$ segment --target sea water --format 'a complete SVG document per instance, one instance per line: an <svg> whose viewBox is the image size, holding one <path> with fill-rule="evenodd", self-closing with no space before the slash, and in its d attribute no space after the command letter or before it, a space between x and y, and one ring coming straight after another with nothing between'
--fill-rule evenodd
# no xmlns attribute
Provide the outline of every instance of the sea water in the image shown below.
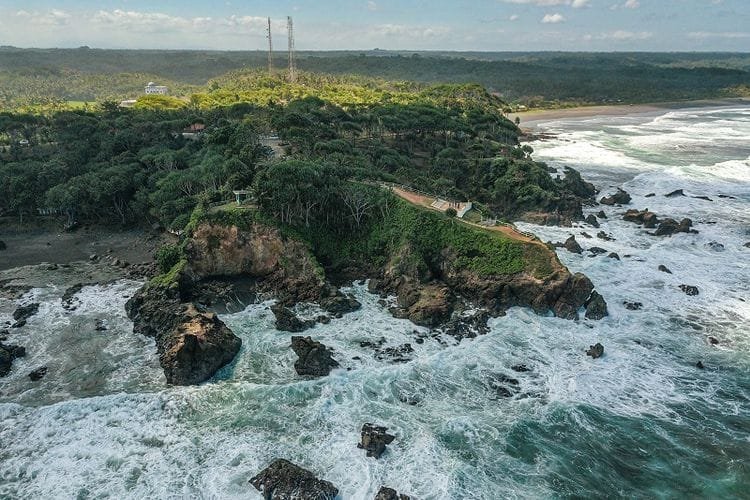
<svg viewBox="0 0 750 500"><path fill-rule="evenodd" d="M519 225L546 240L561 241L573 233L584 248L598 246L619 254L621 260L558 251L564 265L588 275L608 302L610 315L601 321L566 321L517 308L490 322L490 334L457 343L395 318L359 283L349 289L363 304L362 309L305 332L334 349L341 367L322 379L302 380L294 373L290 334L277 331L267 302L221 317L244 342L236 360L207 383L193 387L166 387L152 340L135 334L122 306L140 284L130 281L85 287L77 297L77 310L67 312L59 302L64 290L51 286L33 290L16 302L41 302L40 312L7 341L27 346L28 353L0 383L0 498L255 498L249 479L277 456L289 459L337 485L344 499L371 499L382 484L419 499L595 497L677 498L686 497L741 498L750 492L750 294L750 180L750 107L693 109L617 117L564 120L543 124L557 138L533 144L536 158L556 167L575 166L605 194L621 186L634 197L630 207L649 209L664 217L691 217L699 233L659 238L621 219L622 207L594 207L585 213L607 212L598 230L583 224L568 228ZM384 424L397 438L378 461L355 447L364 422ZM360 343L375 340L385 348L411 344L410 362L396 363ZM605 356L594 361L583 351L598 341L605 346ZM43 380L31 383L26 374L44 364L50 369ZM7 319L17 303L0 303L0 321ZM687 296L678 288L682 283L699 287L699 296ZM641 310L627 310L625 302L642 302ZM599 230L613 236L614 242L595 238ZM96 331L96 320L105 320L108 330ZM663 196L681 188L687 197ZM497 388L505 382L511 396ZM511 369L523 363L526 373ZM656 270L667 265L672 275Z"/></svg>

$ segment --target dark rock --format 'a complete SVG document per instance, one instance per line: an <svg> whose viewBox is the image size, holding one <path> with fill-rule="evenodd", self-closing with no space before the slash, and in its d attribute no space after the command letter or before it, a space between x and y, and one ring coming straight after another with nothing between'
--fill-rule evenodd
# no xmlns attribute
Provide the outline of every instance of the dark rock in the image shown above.
<svg viewBox="0 0 750 500"><path fill-rule="evenodd" d="M696 367L701 370L705 368L703 362L699 360L696 364Z"/></svg>
<svg viewBox="0 0 750 500"><path fill-rule="evenodd" d="M5 376L10 372L13 360L17 358L23 357L27 354L25 348L21 346L5 344L0 344L0 377Z"/></svg>
<svg viewBox="0 0 750 500"><path fill-rule="evenodd" d="M167 334L158 337L157 346L160 353L159 359L168 383L176 385L190 385L197 384L209 379L221 368L232 361L241 347L241 341L215 314L198 311L192 304L186 308L177 326Z"/></svg>
<svg viewBox="0 0 750 500"><path fill-rule="evenodd" d="M37 313L39 308L39 303L33 303L28 305L19 307L14 311L13 315L13 319L17 321L24 321Z"/></svg>
<svg viewBox="0 0 750 500"><path fill-rule="evenodd" d="M553 310L556 316L565 319L578 319L578 309L585 305L586 301L590 297L594 287L590 279L581 273L576 273L571 278L567 285L565 290L554 305Z"/></svg>
<svg viewBox="0 0 750 500"><path fill-rule="evenodd" d="M283 459L276 459L265 469L251 479L249 483L260 492L265 500L333 500L338 494L338 489L330 482L319 479L311 472Z"/></svg>
<svg viewBox="0 0 750 500"><path fill-rule="evenodd" d="M743 246L747 248L750 248L750 242L746 242Z"/></svg>
<svg viewBox="0 0 750 500"><path fill-rule="evenodd" d="M271 310L276 318L275 327L277 330L295 333L301 332L314 326L316 322L312 320L300 320L292 310L279 303L272 305Z"/></svg>
<svg viewBox="0 0 750 500"><path fill-rule="evenodd" d="M574 235L572 235L565 241L564 246L568 251L572 253L581 254L583 250L576 240Z"/></svg>
<svg viewBox="0 0 750 500"><path fill-rule="evenodd" d="M520 373L525 372L529 372L530 370L526 364L518 364L511 366L512 370Z"/></svg>
<svg viewBox="0 0 750 500"><path fill-rule="evenodd" d="M653 235L658 236L666 236L681 232L686 233L697 233L697 231L691 229L692 225L692 220L688 218L682 219L680 223L671 218L667 218L660 223Z"/></svg>
<svg viewBox="0 0 750 500"><path fill-rule="evenodd" d="M95 320L95 330L98 331L104 331L108 330L107 323L105 320L104 320L99 319Z"/></svg>
<svg viewBox="0 0 750 500"><path fill-rule="evenodd" d="M499 396L505 398L512 397L520 391L519 387L520 383L517 379L501 374L491 374L488 384L491 389Z"/></svg>
<svg viewBox="0 0 750 500"><path fill-rule="evenodd" d="M596 345L590 345L588 350L586 351L586 355L590 356L594 359L600 358L603 354L604 352L604 348L602 344L598 343L594 344Z"/></svg>
<svg viewBox="0 0 750 500"><path fill-rule="evenodd" d="M67 310L74 310L77 308L77 304L74 304L75 295L79 293L83 287L92 284L90 283L78 283L66 289L61 298L62 307Z"/></svg>
<svg viewBox="0 0 750 500"><path fill-rule="evenodd" d="M14 323L11 327L12 328L20 328L26 325L27 321L26 322L25 318Z"/></svg>
<svg viewBox="0 0 750 500"><path fill-rule="evenodd" d="M666 266L662 265L659 265L658 268L659 271L664 272L670 274L672 274L671 270L669 270Z"/></svg>
<svg viewBox="0 0 750 500"><path fill-rule="evenodd" d="M586 217L585 222L592 226L596 228L597 228L601 227L597 219L593 214L590 214Z"/></svg>
<svg viewBox="0 0 750 500"><path fill-rule="evenodd" d="M615 252L612 252L608 254L608 258L612 258L618 260L619 262L620 258L619 255Z"/></svg>
<svg viewBox="0 0 750 500"><path fill-rule="evenodd" d="M92 261L96 261L100 258L99 257L98 255L94 253L89 256L89 260Z"/></svg>
<svg viewBox="0 0 750 500"><path fill-rule="evenodd" d="M618 188L617 192L612 195L604 197L599 202L605 205L614 205L616 204L621 205L630 203L631 197L628 193L620 188Z"/></svg>
<svg viewBox="0 0 750 500"><path fill-rule="evenodd" d="M591 239L592 237L591 235L584 231L582 233L581 231L581 236L582 236L588 239Z"/></svg>
<svg viewBox="0 0 750 500"><path fill-rule="evenodd" d="M719 194L718 196L719 198L730 199L736 199L736 197L729 195Z"/></svg>
<svg viewBox="0 0 750 500"><path fill-rule="evenodd" d="M639 302L632 302L624 301L623 303L626 308L626 309L635 311L636 310L640 310L643 306L643 304Z"/></svg>
<svg viewBox="0 0 750 500"><path fill-rule="evenodd" d="M435 283L423 286L418 289L417 296L417 300L408 307L408 319L414 323L421 326L434 327L443 323L449 319L452 315L455 298L449 287ZM401 298L403 292L399 291L399 301Z"/></svg>
<svg viewBox="0 0 750 500"><path fill-rule="evenodd" d="M38 381L42 379L46 374L48 370L47 366L43 366L41 367L36 369L28 374L29 377L31 381Z"/></svg>
<svg viewBox="0 0 750 500"><path fill-rule="evenodd" d="M665 193L665 197L672 198L670 197L685 196L683 189L678 189L666 194Z"/></svg>
<svg viewBox="0 0 750 500"><path fill-rule="evenodd" d="M602 210L598 211L600 212L597 212L596 216L601 219L607 219L607 217L606 213Z"/></svg>
<svg viewBox="0 0 750 500"><path fill-rule="evenodd" d="M693 196L693 198L698 199L705 200L703 201L708 201L712 202L713 200L707 196Z"/></svg>
<svg viewBox="0 0 750 500"><path fill-rule="evenodd" d="M720 343L718 339L712 336L709 336L708 338L708 342L712 345L717 345Z"/></svg>
<svg viewBox="0 0 750 500"><path fill-rule="evenodd" d="M411 496L400 494L394 489L382 486L376 495L374 500L411 500Z"/></svg>
<svg viewBox="0 0 750 500"><path fill-rule="evenodd" d="M718 252L723 252L725 249L724 245L720 243L714 241L710 241L707 245L711 250Z"/></svg>
<svg viewBox="0 0 750 500"><path fill-rule="evenodd" d="M406 343L395 347L377 348L375 351L375 357L379 360L387 359L395 363L403 363L412 360L406 356L414 352L414 351L410 343Z"/></svg>
<svg viewBox="0 0 750 500"><path fill-rule="evenodd" d="M390 444L395 438L395 436L387 433L387 427L379 426L369 423L365 423L361 430L361 440L356 447L366 450L366 456L369 457L380 458L386 449L386 445Z"/></svg>
<svg viewBox="0 0 750 500"><path fill-rule="evenodd" d="M607 253L607 250L600 247L595 246L588 249L588 250L591 254L595 256Z"/></svg>
<svg viewBox="0 0 750 500"><path fill-rule="evenodd" d="M699 291L697 287L689 285L682 284L678 286L683 292L690 296L695 296L699 294Z"/></svg>
<svg viewBox="0 0 750 500"><path fill-rule="evenodd" d="M593 291L590 297L586 303L586 308L585 317L588 319L599 320L608 315L607 305L603 297L597 292Z"/></svg>
<svg viewBox="0 0 750 500"><path fill-rule="evenodd" d="M479 335L483 335L489 332L489 328L487 324L490 317L488 311L481 310L466 316L460 316L452 319L444 325L443 332L455 338L460 342L463 338L474 338Z"/></svg>
<svg viewBox="0 0 750 500"><path fill-rule="evenodd" d="M601 239L605 241L615 241L615 238L614 238L603 231L601 231L597 233L597 238Z"/></svg>
<svg viewBox="0 0 750 500"><path fill-rule="evenodd" d="M641 211L634 209L629 209L623 216L623 220L639 224L643 224L647 228L655 228L659 221L657 215L647 209Z"/></svg>
<svg viewBox="0 0 750 500"><path fill-rule="evenodd" d="M321 299L319 304L321 308L334 315L341 315L361 309L361 304L353 296L340 294L332 297L328 297Z"/></svg>
<svg viewBox="0 0 750 500"><path fill-rule="evenodd" d="M309 337L293 336L291 340L291 346L293 350L299 358L294 364L294 368L299 375L316 377L328 375L333 368L339 367L339 364L333 359L331 350L321 343L313 340Z"/></svg>
<svg viewBox="0 0 750 500"><path fill-rule="evenodd" d="M2 251L7 249L7 245L6 244L3 240L0 240L0 251Z"/></svg>
<svg viewBox="0 0 750 500"><path fill-rule="evenodd" d="M656 196L656 194L654 193L650 193L644 196L646 197L644 198L648 198Z"/></svg>

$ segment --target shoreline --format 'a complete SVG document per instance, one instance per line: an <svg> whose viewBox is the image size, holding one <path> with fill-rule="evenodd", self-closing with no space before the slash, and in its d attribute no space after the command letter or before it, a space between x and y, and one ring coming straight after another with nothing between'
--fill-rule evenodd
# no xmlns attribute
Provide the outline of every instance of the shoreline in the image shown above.
<svg viewBox="0 0 750 500"><path fill-rule="evenodd" d="M651 103L584 106L556 109L539 109L507 114L508 119L515 121L516 117L520 119L520 129L537 129L542 123L557 120L576 118L587 118L601 116L623 116L664 111L669 110L710 107L717 107L739 105L750 105L750 98L735 98L709 99L689 101L670 101Z"/></svg>

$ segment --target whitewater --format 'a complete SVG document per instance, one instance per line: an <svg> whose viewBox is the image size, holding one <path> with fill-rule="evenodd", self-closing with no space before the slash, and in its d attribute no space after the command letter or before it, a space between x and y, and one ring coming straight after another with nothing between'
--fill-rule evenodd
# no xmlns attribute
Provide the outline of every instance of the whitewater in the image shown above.
<svg viewBox="0 0 750 500"><path fill-rule="evenodd" d="M142 283L124 280L82 288L72 313L59 303L64 288L54 284L32 290L18 301L0 300L0 324L9 318L16 305L40 301L40 312L29 319L24 335L7 341L27 346L27 357L16 360L12 372L0 382L0 498L260 498L247 481L277 457L289 459L339 487L341 499L371 499L383 484L418 499L601 497L671 498L680 497L742 498L750 491L750 328L750 182L750 106L674 110L617 117L576 118L539 124L556 138L532 143L536 159L560 170L566 165L576 168L605 195L622 186L634 198L628 208L649 209L664 217L690 217L699 233L657 238L621 217L624 207L585 207L585 215L605 211L599 230L583 223L567 228L517 224L546 241L562 241L573 234L585 249L596 245L619 255L621 260L557 250L560 259L571 271L586 273L609 304L609 316L600 321L567 321L518 308L490 321L491 333L459 342L393 317L362 282L348 288L364 307L305 333L333 348L341 367L322 379L302 380L295 375L289 334L275 330L269 301L221 317L244 342L238 357L207 383L192 387L166 387L152 340L135 334L122 306ZM368 458L356 446L364 422L383 424L397 437L380 460ZM361 343L380 339L384 348L410 344L409 362L397 363ZM605 356L593 361L584 351L596 341L605 345ZM26 375L41 364L50 367L45 379L32 383ZM517 379L509 397L498 390L498 380ZM678 288L682 283L699 287L699 296L688 296ZM642 302L641 310L627 310L624 302ZM108 330L94 331L95 320L105 320ZM318 311L308 305L299 314L314 316ZM612 242L596 238L600 230L612 236ZM686 196L663 196L680 188Z"/></svg>

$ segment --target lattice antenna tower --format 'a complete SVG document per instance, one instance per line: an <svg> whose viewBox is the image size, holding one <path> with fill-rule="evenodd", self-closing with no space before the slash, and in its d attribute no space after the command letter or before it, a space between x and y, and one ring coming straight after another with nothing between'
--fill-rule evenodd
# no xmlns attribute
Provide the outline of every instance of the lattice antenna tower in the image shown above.
<svg viewBox="0 0 750 500"><path fill-rule="evenodd" d="M289 81L293 83L296 81L296 60L295 53L294 34L293 21L291 16L287 16L288 38L288 47L289 69Z"/></svg>
<svg viewBox="0 0 750 500"><path fill-rule="evenodd" d="M273 48L272 41L271 20L268 16L267 23L268 21L267 28L268 50L268 70L270 76L273 72Z"/></svg>

